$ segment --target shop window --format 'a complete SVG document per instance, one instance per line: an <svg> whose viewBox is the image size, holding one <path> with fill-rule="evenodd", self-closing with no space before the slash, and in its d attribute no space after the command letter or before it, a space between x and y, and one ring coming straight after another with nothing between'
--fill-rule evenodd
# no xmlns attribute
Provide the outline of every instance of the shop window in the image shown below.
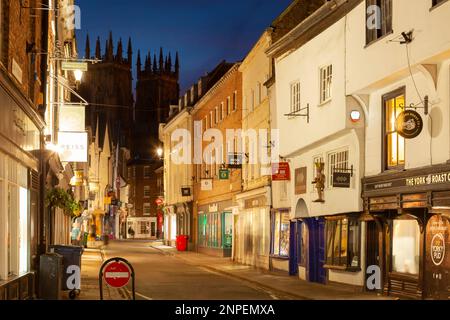
<svg viewBox="0 0 450 320"><path fill-rule="evenodd" d="M396 118L404 111L405 101L404 87L403 88L387 95L383 98L384 104L384 126L385 136L384 143L385 165L385 169L390 169L403 168L405 163L405 139L398 134L396 130Z"/></svg>
<svg viewBox="0 0 450 320"><path fill-rule="evenodd" d="M333 172L337 172L341 171L346 170L349 168L349 153L348 149L347 150L335 152L328 154L328 177L329 187L332 188L333 186Z"/></svg>
<svg viewBox="0 0 450 320"><path fill-rule="evenodd" d="M320 69L320 82L321 86L320 91L320 103L322 104L330 100L331 100L332 94L332 65L327 66Z"/></svg>
<svg viewBox="0 0 450 320"><path fill-rule="evenodd" d="M273 215L273 225L272 232L273 236L272 241L272 254L275 256L289 257L289 237L290 221L289 212L275 212Z"/></svg>
<svg viewBox="0 0 450 320"><path fill-rule="evenodd" d="M392 271L405 274L418 275L419 271L420 243L420 231L419 226L416 220L394 220L393 223L392 250Z"/></svg>
<svg viewBox="0 0 450 320"><path fill-rule="evenodd" d="M331 267L331 266L351 268L358 268L360 265L360 222L356 219L343 218L336 220L330 220L326 222L326 264Z"/></svg>
<svg viewBox="0 0 450 320"><path fill-rule="evenodd" d="M366 44L369 44L392 32L392 0L366 0Z"/></svg>

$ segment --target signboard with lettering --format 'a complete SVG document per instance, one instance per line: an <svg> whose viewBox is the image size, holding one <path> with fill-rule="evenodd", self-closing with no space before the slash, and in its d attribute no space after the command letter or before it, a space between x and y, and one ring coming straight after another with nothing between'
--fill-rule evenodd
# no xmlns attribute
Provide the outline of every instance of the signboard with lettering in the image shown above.
<svg viewBox="0 0 450 320"><path fill-rule="evenodd" d="M400 114L396 120L396 129L399 135L406 139L411 139L415 138L420 135L423 129L423 120L419 113L413 110L406 110Z"/></svg>
<svg viewBox="0 0 450 320"><path fill-rule="evenodd" d="M277 163L273 163L272 166L272 180L275 181L290 181L291 177L290 176L290 167L288 162L281 162Z"/></svg>
<svg viewBox="0 0 450 320"><path fill-rule="evenodd" d="M438 215L434 215L428 222L426 234L426 250L425 254L426 268L425 280L426 294L427 298L437 299L439 300L448 299L448 292L447 287L450 280L450 239L449 235L450 231L450 221L445 217Z"/></svg>
<svg viewBox="0 0 450 320"><path fill-rule="evenodd" d="M295 170L295 194L298 195L303 194L307 192L307 167L302 167L304 168L299 168Z"/></svg>
<svg viewBox="0 0 450 320"><path fill-rule="evenodd" d="M61 66L62 70L67 71L75 71L79 70L80 71L87 72L88 70L88 64L85 62L79 62L67 61L63 61Z"/></svg>
<svg viewBox="0 0 450 320"><path fill-rule="evenodd" d="M201 182L201 191L211 191L213 188L213 180L211 179L202 179Z"/></svg>
<svg viewBox="0 0 450 320"><path fill-rule="evenodd" d="M86 163L88 159L88 152L87 148L88 138L87 132L59 132L58 137L59 145L62 150L60 154L59 153L61 162L75 162Z"/></svg>
<svg viewBox="0 0 450 320"><path fill-rule="evenodd" d="M243 159L242 153L229 153L228 156L228 167L230 168L237 169L241 169L242 167L242 157Z"/></svg>
<svg viewBox="0 0 450 320"><path fill-rule="evenodd" d="M181 187L181 192L183 197L186 197L191 196L191 188L189 187L183 187L182 189Z"/></svg>
<svg viewBox="0 0 450 320"><path fill-rule="evenodd" d="M81 106L69 106L65 105L60 108L59 125L59 130L66 132L81 132L85 131L85 107Z"/></svg>
<svg viewBox="0 0 450 320"><path fill-rule="evenodd" d="M219 180L229 180L230 175L230 171L227 169L220 169L219 172Z"/></svg>
<svg viewBox="0 0 450 320"><path fill-rule="evenodd" d="M351 173L335 172L333 174L333 187L338 188L350 188L351 182Z"/></svg>

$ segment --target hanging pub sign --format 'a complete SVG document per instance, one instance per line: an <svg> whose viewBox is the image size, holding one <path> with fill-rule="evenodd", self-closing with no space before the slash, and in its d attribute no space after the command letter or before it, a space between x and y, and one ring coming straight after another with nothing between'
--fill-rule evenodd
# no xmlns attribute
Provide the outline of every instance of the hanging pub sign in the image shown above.
<svg viewBox="0 0 450 320"><path fill-rule="evenodd" d="M295 170L295 193L296 195L305 194L307 191L307 167L302 167L304 168L299 168Z"/></svg>
<svg viewBox="0 0 450 320"><path fill-rule="evenodd" d="M350 188L351 180L351 173L341 172L334 172L333 175L333 187L338 188Z"/></svg>
<svg viewBox="0 0 450 320"><path fill-rule="evenodd" d="M227 169L220 169L219 172L219 180L229 180L230 175L230 171Z"/></svg>
<svg viewBox="0 0 450 320"><path fill-rule="evenodd" d="M229 153L228 156L228 167L230 168L237 169L241 169L243 161L242 160L242 153Z"/></svg>
<svg viewBox="0 0 450 320"><path fill-rule="evenodd" d="M291 177L290 176L290 167L288 162L281 162L277 163L273 163L272 166L272 180L275 181L290 181Z"/></svg>
<svg viewBox="0 0 450 320"><path fill-rule="evenodd" d="M191 196L191 189L188 187L185 187L181 188L181 193L183 197L186 197Z"/></svg>
<svg viewBox="0 0 450 320"><path fill-rule="evenodd" d="M88 136L87 132L59 132L58 135L59 145L62 150L59 155L62 162L73 162L88 163Z"/></svg>
<svg viewBox="0 0 450 320"><path fill-rule="evenodd" d="M424 123L423 125L423 120L419 113L413 110L406 110L397 117L396 122L396 129L399 135L406 139L411 139L415 138L420 135L423 129Z"/></svg>
<svg viewBox="0 0 450 320"><path fill-rule="evenodd" d="M213 180L211 179L202 179L201 182L201 191L211 191L213 188Z"/></svg>

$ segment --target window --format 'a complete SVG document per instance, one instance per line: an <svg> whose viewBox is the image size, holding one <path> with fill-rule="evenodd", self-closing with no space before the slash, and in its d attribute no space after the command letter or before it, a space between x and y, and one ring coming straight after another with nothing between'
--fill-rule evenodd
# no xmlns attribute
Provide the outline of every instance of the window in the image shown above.
<svg viewBox="0 0 450 320"><path fill-rule="evenodd" d="M144 169L144 178L150 178L151 176L151 171L149 166L145 166Z"/></svg>
<svg viewBox="0 0 450 320"><path fill-rule="evenodd" d="M233 94L233 102L232 111L236 111L237 109L237 92L236 90Z"/></svg>
<svg viewBox="0 0 450 320"><path fill-rule="evenodd" d="M132 176L132 168L128 168L127 171L128 178L131 178Z"/></svg>
<svg viewBox="0 0 450 320"><path fill-rule="evenodd" d="M139 222L140 228L140 234L142 235L146 235L150 234L150 223L148 222Z"/></svg>
<svg viewBox="0 0 450 320"><path fill-rule="evenodd" d="M287 257L289 256L289 235L290 223L289 212L284 212L280 211L273 214L273 239L272 243L273 245L272 250L272 254L276 256L280 256Z"/></svg>
<svg viewBox="0 0 450 320"><path fill-rule="evenodd" d="M136 167L133 167L133 177L136 177Z"/></svg>
<svg viewBox="0 0 450 320"><path fill-rule="evenodd" d="M144 186L144 196L145 198L149 198L150 196L150 186Z"/></svg>
<svg viewBox="0 0 450 320"><path fill-rule="evenodd" d="M442 3L443 3L449 0L432 0L432 6L434 7L441 4ZM1 7L0 9L1 11Z"/></svg>
<svg viewBox="0 0 450 320"><path fill-rule="evenodd" d="M258 105L260 105L262 101L262 84L258 82L257 86L258 90Z"/></svg>
<svg viewBox="0 0 450 320"><path fill-rule="evenodd" d="M210 213L206 214L201 212L198 217L198 244L200 247L221 248L231 248L232 244L232 214L227 212L223 213Z"/></svg>
<svg viewBox="0 0 450 320"><path fill-rule="evenodd" d="M384 141L385 169L403 168L405 161L405 139L398 134L396 130L396 120L400 113L404 111L405 101L404 87L392 93L387 95L383 98L384 106L384 131L385 137Z"/></svg>
<svg viewBox="0 0 450 320"><path fill-rule="evenodd" d="M326 264L329 266L336 266L350 268L358 268L360 265L360 224L357 219L349 218L343 218L335 220L328 220L326 223Z"/></svg>
<svg viewBox="0 0 450 320"><path fill-rule="evenodd" d="M392 271L406 274L419 275L420 239L420 231L419 226L416 220L394 220L393 223L392 258Z"/></svg>
<svg viewBox="0 0 450 320"><path fill-rule="evenodd" d="M207 117L205 117L202 121L202 132L204 133L207 129Z"/></svg>
<svg viewBox="0 0 450 320"><path fill-rule="evenodd" d="M392 32L392 0L366 0L366 44L369 44L386 35Z"/></svg>
<svg viewBox="0 0 450 320"><path fill-rule="evenodd" d="M225 116L224 104L222 101L220 106L219 113L219 121L221 121L225 118L224 114Z"/></svg>
<svg viewBox="0 0 450 320"><path fill-rule="evenodd" d="M212 128L214 123L214 118L213 111L210 111L209 127L210 128Z"/></svg>
<svg viewBox="0 0 450 320"><path fill-rule="evenodd" d="M298 264L302 266L306 266L307 261L306 256L306 250L308 242L307 238L308 234L306 223L301 223L299 227L297 224L297 229L300 234L300 241L297 242L298 248L297 247L298 257Z"/></svg>
<svg viewBox="0 0 450 320"><path fill-rule="evenodd" d="M250 112L253 112L255 108L255 93L253 89L251 91L251 97L250 95L251 103Z"/></svg>
<svg viewBox="0 0 450 320"><path fill-rule="evenodd" d="M227 97L227 103L226 108L227 112L226 115L229 116L227 115L231 114L231 98L229 97Z"/></svg>
<svg viewBox="0 0 450 320"><path fill-rule="evenodd" d="M151 204L149 203L144 203L143 206L143 215L145 216L149 216L151 213Z"/></svg>
<svg viewBox="0 0 450 320"><path fill-rule="evenodd" d="M328 154L328 174L329 188L333 187L333 173L336 172L344 172L346 168L347 170L349 167L349 154L348 150L343 151L335 152Z"/></svg>
<svg viewBox="0 0 450 320"><path fill-rule="evenodd" d="M330 100L332 96L332 65L327 66L320 69L320 81L321 85L320 92L320 102L321 104L326 102Z"/></svg>
<svg viewBox="0 0 450 320"><path fill-rule="evenodd" d="M215 107L214 114L214 123L217 125L219 121L218 107Z"/></svg>
<svg viewBox="0 0 450 320"><path fill-rule="evenodd" d="M295 113L300 111L301 107L300 100L300 84L301 83L297 82L293 84L291 84L290 92L291 98L291 113Z"/></svg>

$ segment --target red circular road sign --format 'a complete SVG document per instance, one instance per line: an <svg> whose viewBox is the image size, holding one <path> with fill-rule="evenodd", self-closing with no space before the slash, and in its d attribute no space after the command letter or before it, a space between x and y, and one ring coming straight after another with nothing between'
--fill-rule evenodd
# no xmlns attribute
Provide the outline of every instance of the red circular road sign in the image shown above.
<svg viewBox="0 0 450 320"><path fill-rule="evenodd" d="M104 278L107 284L112 287L117 288L121 288L127 285L131 277L131 272L128 266L121 262L112 262L105 267L104 274Z"/></svg>
<svg viewBox="0 0 450 320"><path fill-rule="evenodd" d="M161 198L159 198L155 200L155 203L159 206L163 204L164 202L165 201Z"/></svg>

